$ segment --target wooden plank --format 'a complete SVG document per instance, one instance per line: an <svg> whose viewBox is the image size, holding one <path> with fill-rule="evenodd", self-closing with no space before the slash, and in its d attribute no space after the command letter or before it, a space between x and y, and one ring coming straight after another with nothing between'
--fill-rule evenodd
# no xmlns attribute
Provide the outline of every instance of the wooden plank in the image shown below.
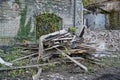
<svg viewBox="0 0 120 80"><path fill-rule="evenodd" d="M82 64L74 59L72 58L68 55L59 49L58 48L54 48L57 50L61 53L63 54L69 59L76 64L82 68L86 71L88 71L87 67Z"/></svg>

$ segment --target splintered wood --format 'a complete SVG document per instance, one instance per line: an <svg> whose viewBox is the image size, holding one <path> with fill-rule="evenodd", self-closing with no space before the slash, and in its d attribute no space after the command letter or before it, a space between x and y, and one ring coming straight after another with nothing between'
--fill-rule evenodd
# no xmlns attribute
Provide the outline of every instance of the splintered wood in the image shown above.
<svg viewBox="0 0 120 80"><path fill-rule="evenodd" d="M87 67L84 66L84 65L77 61L72 57L70 55L74 54L75 55L79 54L83 54L87 55L90 51L95 51L95 49L90 47L82 46L80 46L81 40L80 42L80 38L79 38L75 35L73 35L65 30L59 30L61 31L57 31L46 35L41 36L39 39L39 52L38 61L41 60L48 59L52 56L50 55L56 55L54 54L59 55L62 53L64 53L65 57L69 59L69 60L73 62L82 68L86 71L88 71ZM77 57L79 57L78 55ZM50 54L51 53L53 54Z"/></svg>
<svg viewBox="0 0 120 80"><path fill-rule="evenodd" d="M39 57L37 58L42 59L42 58L44 54L43 53L44 53L44 46L48 46L48 47L51 47L54 46L55 43L57 43L56 41L58 41L59 44L62 40L59 40L60 37L62 37L63 34L65 36L66 33L68 32L65 30L56 31L56 32L50 33L50 34L44 35L40 37L40 39L39 39ZM55 39L56 39L56 40ZM67 40L67 39L66 40ZM54 47L53 47L54 48Z"/></svg>

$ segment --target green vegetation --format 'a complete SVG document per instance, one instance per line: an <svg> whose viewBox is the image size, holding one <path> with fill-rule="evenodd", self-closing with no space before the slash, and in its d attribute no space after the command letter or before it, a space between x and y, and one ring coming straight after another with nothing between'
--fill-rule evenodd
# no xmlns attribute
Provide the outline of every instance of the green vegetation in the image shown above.
<svg viewBox="0 0 120 80"><path fill-rule="evenodd" d="M6 72L8 73L4 75L0 75L1 78L5 76L5 75L9 75L10 79L10 80L14 80L16 76L20 76L21 77L23 75L28 75L29 77L28 73L33 75L34 74L36 73L36 68L29 68L25 69L21 68L23 69L10 70ZM9 53L5 54L2 54L2 52L0 52L1 57L6 61L10 62L26 55L27 54L23 54L22 55L21 50L19 47L16 47L12 48L12 49ZM13 64L13 66L26 66L26 64L30 64L30 59L24 59L19 61L13 62L12 62ZM1 64L0 63L0 68L6 68L6 66Z"/></svg>
<svg viewBox="0 0 120 80"><path fill-rule="evenodd" d="M19 30L17 35L17 39L20 40L24 40L22 39L29 40L30 40L32 36L30 35L34 33L35 32L31 33L30 34L31 26L31 16L29 19L27 23L26 24L27 14L27 6L25 6L25 7L22 11L21 9L21 13L20 16L21 14L20 25Z"/></svg>
<svg viewBox="0 0 120 80"><path fill-rule="evenodd" d="M19 0L15 0L15 4L16 3L20 5L21 3L21 1Z"/></svg>
<svg viewBox="0 0 120 80"><path fill-rule="evenodd" d="M55 14L46 12L47 13L41 14L40 13L37 17L36 15L36 31L37 29L36 33L38 39L41 35L47 34L58 30L61 28L61 18L56 15Z"/></svg>
<svg viewBox="0 0 120 80"><path fill-rule="evenodd" d="M88 4L88 0L82 0L83 4L83 5L87 5Z"/></svg>
<svg viewBox="0 0 120 80"><path fill-rule="evenodd" d="M75 34L76 30L76 28L74 27L70 27L68 30L70 33Z"/></svg>
<svg viewBox="0 0 120 80"><path fill-rule="evenodd" d="M112 10L109 15L109 21L110 25L109 29L117 29L115 30L120 29L120 21L119 23L120 20L118 16L119 16L119 12L117 12L114 10Z"/></svg>
<svg viewBox="0 0 120 80"><path fill-rule="evenodd" d="M102 63L105 64L105 65L111 67L109 66L114 67L120 67L120 57L119 53L114 56L116 57L112 57L115 55L102 57Z"/></svg>
<svg viewBox="0 0 120 80"><path fill-rule="evenodd" d="M2 54L1 52L1 57L5 59L7 61L11 61L17 59L21 54L20 53L20 49L16 48L10 49L13 51L11 51L7 54Z"/></svg>
<svg viewBox="0 0 120 80"><path fill-rule="evenodd" d="M90 4L95 3L95 0L82 0L84 6L86 6Z"/></svg>

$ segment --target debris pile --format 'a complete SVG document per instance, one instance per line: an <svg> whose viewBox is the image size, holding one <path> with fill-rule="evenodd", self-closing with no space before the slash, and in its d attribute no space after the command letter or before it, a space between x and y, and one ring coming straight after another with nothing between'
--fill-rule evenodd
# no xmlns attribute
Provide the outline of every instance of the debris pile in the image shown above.
<svg viewBox="0 0 120 80"><path fill-rule="evenodd" d="M94 42L90 42L89 38L91 34L88 37L88 41L87 38L84 38L84 39L77 36L65 30L61 30L48 34L44 35L39 38L39 44L34 43L26 40L23 40L21 47L18 47L22 49L21 53L24 54L30 54L16 59L12 61L11 62L12 66L5 68L7 67L0 68L0 70L9 70L14 69L27 68L31 68L35 67L38 68L38 72L37 74L33 76L33 80L37 80L40 76L41 71L42 73L42 67L49 65L51 64L49 63L45 63L50 60L51 60L53 65L59 64L63 61L67 63L73 63L78 66L82 69L86 71L87 73L88 69L88 66L86 66L85 61L90 62L94 64L101 65L103 64L99 63L100 62L100 58L93 53L101 53L101 52L105 51L105 43L101 41L101 44L100 41L98 43L100 44L94 43L97 42L97 38L95 42L94 38L93 40L90 40ZM28 64L24 66L25 65L19 66L14 66L14 63L22 60L26 59L29 58L30 60L30 62L34 60L35 61L34 64ZM1 57L2 63L6 65L6 62L2 60L2 58ZM101 35L100 38L103 36L105 35ZM102 54L99 54L99 55L100 56ZM107 54L109 55L108 52ZM85 33L86 35L86 32Z"/></svg>

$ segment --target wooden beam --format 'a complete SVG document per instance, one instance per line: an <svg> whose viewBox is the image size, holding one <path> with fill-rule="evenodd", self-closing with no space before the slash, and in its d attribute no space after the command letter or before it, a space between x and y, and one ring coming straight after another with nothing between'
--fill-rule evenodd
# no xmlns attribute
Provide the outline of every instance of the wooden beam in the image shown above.
<svg viewBox="0 0 120 80"><path fill-rule="evenodd" d="M65 55L66 57L79 66L87 72L88 70L86 66L82 65L82 64L71 57L59 49L58 48L54 48L57 50L61 53Z"/></svg>

